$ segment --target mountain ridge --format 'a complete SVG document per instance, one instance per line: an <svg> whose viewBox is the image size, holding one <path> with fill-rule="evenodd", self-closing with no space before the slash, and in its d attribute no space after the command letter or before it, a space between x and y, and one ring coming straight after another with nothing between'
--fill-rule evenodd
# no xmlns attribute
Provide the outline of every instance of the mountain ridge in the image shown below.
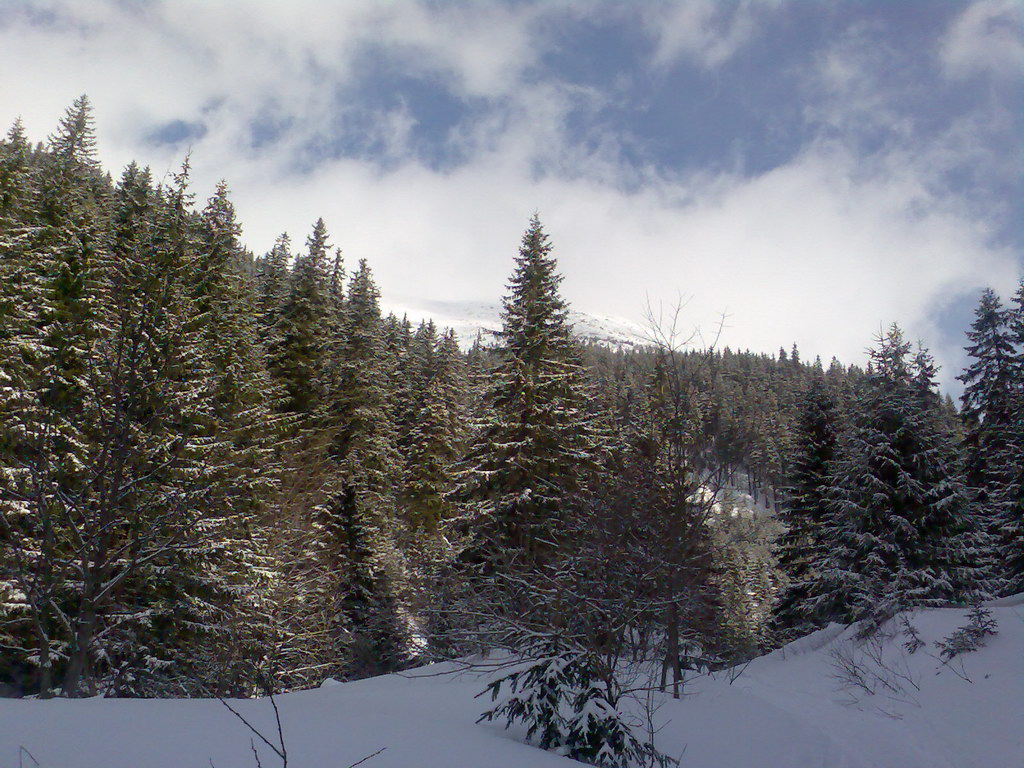
<svg viewBox="0 0 1024 768"><path fill-rule="evenodd" d="M382 297L380 303L383 314L391 313L398 317L405 317L413 324L430 319L440 328L450 328L456 333L461 347L465 350L473 344L478 335L486 347L496 343L496 333L502 326L500 302L477 301L429 300L407 297ZM599 314L569 309L569 321L576 336L584 341L597 343L612 347L636 348L650 345L652 341L649 332L640 324L628 319L612 315Z"/></svg>

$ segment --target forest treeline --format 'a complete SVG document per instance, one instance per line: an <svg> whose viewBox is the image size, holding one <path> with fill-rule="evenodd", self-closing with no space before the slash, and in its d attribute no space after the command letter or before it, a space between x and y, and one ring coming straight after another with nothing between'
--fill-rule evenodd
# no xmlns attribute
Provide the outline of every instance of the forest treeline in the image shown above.
<svg viewBox="0 0 1024 768"><path fill-rule="evenodd" d="M46 143L32 145L17 122L0 145L0 684L8 693L77 696L255 695L396 670L426 660L543 640L593 655L595 669L620 671L626 662L652 661L677 688L683 666L741 658L836 620L876 622L905 607L973 601L1024 589L1024 408L1024 286L1008 309L986 290L966 339L971 360L959 409L938 394L932 358L893 326L874 343L866 369L802 360L797 349L773 355L685 347L667 331L643 350L582 345L571 332L551 244L538 218L529 223L513 263L497 344L462 351L452 332L381 313L377 287L367 262L347 265L321 219L301 245L282 235L269 253L254 256L243 245L227 185L200 203L189 188L189 166L160 181L134 163L113 181L98 164L89 101L77 99Z"/></svg>

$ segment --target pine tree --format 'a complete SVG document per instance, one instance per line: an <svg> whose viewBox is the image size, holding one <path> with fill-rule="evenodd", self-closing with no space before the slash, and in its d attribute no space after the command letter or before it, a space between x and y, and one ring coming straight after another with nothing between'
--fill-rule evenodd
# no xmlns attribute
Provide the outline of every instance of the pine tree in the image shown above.
<svg viewBox="0 0 1024 768"><path fill-rule="evenodd" d="M330 317L340 320L345 300L345 282L346 272L341 248L336 248L330 271L327 293Z"/></svg>
<svg viewBox="0 0 1024 768"><path fill-rule="evenodd" d="M289 289L280 317L280 347L272 350L268 368L285 389L287 394L284 410L307 417L316 412L320 404L320 375L327 349L325 338L329 329L328 278L327 253L329 248L326 226L322 219L318 219L307 242L307 252L298 257L291 272Z"/></svg>
<svg viewBox="0 0 1024 768"><path fill-rule="evenodd" d="M0 457L5 448L13 448L13 435L4 438L5 427L14 423L13 414L20 410L19 384L25 386L26 364L41 340L35 330L42 326L40 301L45 293L41 273L36 269L29 245L36 214L34 207L38 183L38 171L32 162L30 149L19 119L10 129L6 141L0 142L0 414L11 408L11 414L5 418L0 417ZM9 468L14 457L9 455L6 461L0 458L0 466Z"/></svg>
<svg viewBox="0 0 1024 768"><path fill-rule="evenodd" d="M3 291L11 299L0 320L0 343L4 356L0 400L3 416L4 471L0 493L4 552L0 559L14 563L14 577L23 596L23 617L31 628L32 657L38 666L29 685L47 695L59 671L57 666L76 642L77 628L61 617L76 597L73 584L82 578L69 569L77 557L75 530L86 511L80 500L91 491L87 461L95 437L84 414L90 411L88 382L96 342L102 331L99 300L100 268L105 253L106 189L95 159L95 145L89 101L83 96L69 108L38 162L38 186L30 184L16 193L8 186L31 177L31 166L20 130L11 131L12 145L4 152L7 198L0 238L12 238L15 247L4 253L0 270L13 280Z"/></svg>
<svg viewBox="0 0 1024 768"><path fill-rule="evenodd" d="M182 493L179 506L170 502L184 475L200 461L188 432L203 411L201 383L182 366L203 359L189 327L190 318L184 290L190 254L186 246L190 198L186 190L187 168L177 175L166 195L153 191L149 172L130 164L114 195L111 252L105 271L106 328L93 381L100 446L95 456L109 455L108 467L98 467L96 507L91 517L83 519L81 536L90 545L80 556L89 566L81 597L81 621L64 690L92 692L98 679L117 677L128 690L138 690L139 673L165 658L158 629L177 605L162 603L172 581L160 575L189 543L197 499L195 492ZM130 551L143 556L131 568L118 569L119 561ZM101 647L93 638L104 637Z"/></svg>
<svg viewBox="0 0 1024 768"><path fill-rule="evenodd" d="M191 674L202 679L209 688L239 695L255 689L248 660L258 656L267 632L264 606L268 584L264 575L270 567L265 550L263 520L265 505L276 485L276 462L273 451L277 427L271 411L284 395L271 383L259 338L256 290L247 268L247 257L238 240L240 231L225 183L220 183L196 223L195 253L188 276L188 298L196 311L204 363L201 367L209 409L206 422L196 427L204 442L204 522L178 575L183 601L176 614L176 627L187 626L187 632L176 632L175 647L181 659L188 659ZM193 613L185 620L186 605Z"/></svg>
<svg viewBox="0 0 1024 768"><path fill-rule="evenodd" d="M1017 353L1011 328L1012 313L1004 310L996 294L988 288L982 295L973 324L967 334L969 343L966 350L972 362L958 378L966 385L961 398L968 480L973 490L976 515L987 527L995 541L1012 542L1012 521L1015 509L1020 510L1022 491L1020 466L1024 459L1019 435L1020 423L1021 382L1024 378L1024 362ZM1003 583L995 588L1005 590L1007 578L1012 581L1012 569L1004 564L994 570Z"/></svg>
<svg viewBox="0 0 1024 768"><path fill-rule="evenodd" d="M17 552L27 517L24 502L16 498L25 478L18 449L26 435L20 434L18 417L31 397L26 389L28 345L34 336L31 330L39 325L33 301L43 294L31 281L33 276L26 241L33 217L32 205L36 183L30 159L30 151L20 120L11 127L5 141L0 142L0 647L8 649L0 666L0 681L12 681L22 688L23 660L32 644L31 612L23 596L30 595L18 582Z"/></svg>
<svg viewBox="0 0 1024 768"><path fill-rule="evenodd" d="M31 161L32 152L24 132L22 121L17 119L6 135L6 140L0 143L0 227L10 235L9 227L28 220L37 179ZM5 249L11 247L11 243L5 243Z"/></svg>
<svg viewBox="0 0 1024 768"><path fill-rule="evenodd" d="M413 416L407 454L404 486L405 506L412 526L436 532L441 522L454 515L451 496L454 489L456 463L462 452L465 439L466 388L462 363L454 334L449 330L438 340L432 323L424 323L417 332L413 349L418 380L413 402Z"/></svg>
<svg viewBox="0 0 1024 768"><path fill-rule="evenodd" d="M198 221L197 243L198 257L193 264L194 274L190 279L190 293L202 321L213 395L216 423L212 427L232 455L228 463L234 468L232 499L224 499L225 503L250 507L252 499L264 495L260 484L269 473L271 459L267 443L273 440L274 421L270 417L270 407L282 394L272 383L266 368L264 348L259 339L257 290L246 270L244 252L238 240L240 231L225 183L221 181Z"/></svg>
<svg viewBox="0 0 1024 768"><path fill-rule="evenodd" d="M279 326L283 307L287 297L289 272L291 257L289 236L285 233L279 236L272 249L259 261L257 271L258 295L258 314L262 341L271 356L278 354L282 341L282 330Z"/></svg>
<svg viewBox="0 0 1024 768"><path fill-rule="evenodd" d="M409 643L400 610L392 563L388 559L382 543L386 534L360 504L355 486L349 484L323 507L325 525L326 545L331 571L337 580L328 599L336 606L334 631L342 636L341 646L344 650L338 674L349 679L389 673L404 666L409 661Z"/></svg>
<svg viewBox="0 0 1024 768"><path fill-rule="evenodd" d="M856 406L855 423L840 442L830 476L822 538L826 555L811 593L811 614L821 620L883 619L908 606L939 605L950 600L970 601L982 594L984 579L976 565L986 549L971 512L970 501L953 436L938 407L930 357L922 351L913 358L899 328L893 325L873 351L865 384Z"/></svg>
<svg viewBox="0 0 1024 768"><path fill-rule="evenodd" d="M396 668L405 662L406 633L397 615L405 569L393 540L397 520L396 491L401 476L389 382L394 361L387 355L378 300L379 294L368 265L362 260L350 283L327 375L320 421L329 435L327 453L331 466L330 495L320 507L320 521L325 539L323 554L329 572L336 581L339 594L346 595L338 619L344 625L335 628L336 637L347 633L348 676L362 676ZM373 648L381 654L375 663L371 660Z"/></svg>
<svg viewBox="0 0 1024 768"><path fill-rule="evenodd" d="M49 294L44 317L49 386L45 394L46 406L64 415L84 398L83 368L89 345L95 334L95 283L98 265L104 247L104 192L95 154L95 139L91 109L88 99L82 95L67 111L50 141L40 197L41 228L33 248L41 259Z"/></svg>
<svg viewBox="0 0 1024 768"><path fill-rule="evenodd" d="M784 490L784 502L778 515L786 530L779 544L778 563L788 581L786 590L775 607L773 623L778 633L785 637L803 634L819 625L815 617L807 615L807 603L816 578L816 564L826 558L821 534L828 477L835 454L840 431L839 412L836 397L819 364L816 368L799 416L793 467L788 485Z"/></svg>
<svg viewBox="0 0 1024 768"><path fill-rule="evenodd" d="M55 682L70 696L95 690L96 681L119 663L116 635L147 610L123 601L144 563L150 563L173 545L164 536L177 519L170 509L153 510L167 500L156 490L174 470L167 460L168 433L150 431L162 415L154 395L154 388L173 398L165 381L154 384L141 358L161 350L161 337L152 325L139 321L139 315L153 311L167 319L162 306L154 307L135 278L142 270L132 269L120 256L127 251L145 251L148 265L161 262L144 225L134 221L136 211L147 209L148 176L131 166L122 185L124 203L116 204L109 250L91 251L86 259L75 247L59 249L58 290L37 299L44 312L53 307L43 297L80 311L62 313L63 330L82 329L78 347L66 345L71 354L52 355L44 340L37 358L40 386L30 386L22 425L33 419L49 426L42 441L23 440L18 452L32 456L32 487L14 485L13 493L29 503L33 522L22 531L38 543L36 559L19 558L22 580L33 584L29 601L35 627L40 671L37 687L45 696ZM104 223L73 213L77 197L56 187L50 190L49 230L44 233L48 244L87 243L80 235L83 221L89 222L99 243ZM75 371L64 390L77 398L74 409L65 407L64 397L49 398L49 370ZM63 197L73 210L62 219L53 218L63 209L52 202ZM21 553L32 551L26 543L14 544ZM71 126L77 131L84 121L76 119ZM65 322L77 313L78 323ZM147 465L157 452L162 458ZM132 303L118 299L130 294ZM161 367L156 377L169 373ZM78 281L65 278L77 273Z"/></svg>
<svg viewBox="0 0 1024 768"><path fill-rule="evenodd" d="M1015 396L1022 373L1010 333L1008 312L1003 309L998 297L991 289L986 289L980 300L971 329L967 333L969 343L966 350L972 362L958 378L965 384L961 400L961 413L966 429L965 441L969 459L969 481L985 498L990 497L999 480L988 475L1010 442L1015 420Z"/></svg>
<svg viewBox="0 0 1024 768"><path fill-rule="evenodd" d="M569 499L583 487L587 470L593 464L594 438L585 409L586 385L580 354L568 322L568 309L559 292L560 281L551 247L538 217L534 216L523 238L503 306L503 328L499 334L502 359L485 396L493 414L472 439L461 480L461 496L469 506L479 544L478 554L486 561L519 561L527 565L550 559L556 550L560 524Z"/></svg>
<svg viewBox="0 0 1024 768"><path fill-rule="evenodd" d="M323 528L323 510L331 501L331 494L339 491L336 466L325 454L334 421L326 398L338 365L339 319L327 261L329 248L326 227L321 219L316 222L306 248L289 271L290 245L286 234L279 237L272 251L263 260L260 273L260 317L269 370L275 383L284 389L285 396L276 409L286 417L277 451L281 482L265 533L273 561L272 617L275 627L271 663L282 690L318 684L328 674L342 675L345 631L340 629L335 600L338 577L327 556L328 543Z"/></svg>
<svg viewBox="0 0 1024 768"><path fill-rule="evenodd" d="M395 430L396 447L405 455L409 448L415 416L415 404L416 394L422 383L417 370L414 349L414 335L411 324L406 316L399 318L391 312L383 321L382 332L385 354L391 365L391 376L390 398Z"/></svg>
<svg viewBox="0 0 1024 768"><path fill-rule="evenodd" d="M217 655L220 624L227 624L224 608L231 601L218 573L225 547L222 537L231 505L244 503L247 494L228 475L244 469L240 456L225 456L237 436L222 417L226 412L225 376L237 373L229 361L217 358L210 323L224 320L224 335L233 334L232 324L217 305L224 289L213 276L227 261L197 229L186 164L166 190L152 191L149 173L130 165L117 190L114 237L107 275L107 325L94 381L102 437L96 457L98 485L103 491L94 511L98 527L88 538L96 541L89 556L94 594L87 596L97 639L94 648L78 642L82 669L69 668L68 678L78 673L83 690L94 690L99 681L113 678L118 692L144 695L195 690L194 675L218 686L208 660ZM106 520L117 520L126 528L109 537ZM121 552L135 552L138 560L125 568ZM104 456L114 457L113 466L103 467Z"/></svg>
<svg viewBox="0 0 1024 768"><path fill-rule="evenodd" d="M3 562L12 550L33 642L22 658L37 660L38 674L24 686L45 694L57 687L70 697L100 691L145 694L190 690L195 673L219 686L233 674L221 662L235 651L225 639L226 610L239 592L238 570L228 566L245 551L239 522L251 517L266 462L254 447L254 423L260 422L262 352L254 344L256 319L239 290L244 264L230 205L221 189L200 223L192 209L185 168L166 190L154 190L149 172L131 164L113 194L107 194L92 163L73 164L74 153L91 141L74 133L88 130L85 102L76 104L42 160L48 173L33 250L37 257L40 290L27 298L38 320L18 329L13 341L25 366L3 370L16 375L18 415L5 425L3 457L16 459L0 490L3 519Z"/></svg>
<svg viewBox="0 0 1024 768"><path fill-rule="evenodd" d="M1002 589L1005 594L1014 594L1024 590L1024 278L1013 299L1014 305L1008 321L1016 349L1016 378L1014 388L1014 419L1005 455L997 460L1004 485L1001 497L1001 510L998 536L1000 551L1004 565L1004 584Z"/></svg>
<svg viewBox="0 0 1024 768"><path fill-rule="evenodd" d="M379 306L379 293L366 261L362 259L351 281L329 372L324 418L330 423L332 436L328 452L339 466L344 480L358 489L360 495L382 513L391 514L394 508L394 487L398 462L395 450L396 435L390 399L390 371L393 361L387 355Z"/></svg>

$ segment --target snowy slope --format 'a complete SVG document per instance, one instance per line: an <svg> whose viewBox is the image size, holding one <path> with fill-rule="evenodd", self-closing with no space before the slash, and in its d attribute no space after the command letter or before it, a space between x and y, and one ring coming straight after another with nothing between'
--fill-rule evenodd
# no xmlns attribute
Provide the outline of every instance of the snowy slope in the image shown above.
<svg viewBox="0 0 1024 768"><path fill-rule="evenodd" d="M732 684L721 676L694 680L684 703L672 705L662 747L685 748L688 763L706 768L735 768L758 765L797 768L1021 768L1024 764L1024 595L991 604L1000 629L984 648L942 664L933 645L964 624L964 610L950 609L918 612L909 619L927 644L912 654L903 646L907 638L896 626L887 628L897 633L879 646L857 642L854 630L834 625L753 662ZM841 673L839 659L854 661L872 695ZM713 725L718 718L733 725L725 729Z"/></svg>
<svg viewBox="0 0 1024 768"><path fill-rule="evenodd" d="M667 700L658 712L660 749L683 758L683 765L704 768L1022 768L1024 762L1024 595L991 604L1000 631L984 648L944 666L931 645L963 624L964 611L949 609L917 613L910 619L927 645L910 655L899 633L886 641L872 660L872 646L857 645L852 631L835 625L752 662L738 677L724 673L689 680L681 701ZM487 681L486 672L437 675L449 667L439 665L401 676L394 675L279 696L291 768L344 767L385 746L385 751L364 764L369 768L498 767L532 768L576 764L522 744L496 724L474 724L486 701L474 698ZM249 731L215 700L97 700L0 701L0 768L34 764L18 750L25 746L43 768L203 768L253 768ZM272 708L267 700L236 702L238 709L269 735L274 730ZM837 656L856 661L875 695L837 678ZM264 747L263 766L278 765Z"/></svg>
<svg viewBox="0 0 1024 768"><path fill-rule="evenodd" d="M565 759L510 740L499 728L475 725L484 701L473 698L487 682L477 674L416 678L393 675L278 696L290 768L342 768L386 746L385 751L366 763L367 768L430 766L516 768L566 765ZM92 700L0 701L0 768L16 767L19 747L25 745L43 768L205 768L255 768L248 729L216 700ZM253 725L271 737L276 734L272 707L267 699L231 702ZM265 746L260 747L264 768L281 764ZM430 674L437 669L426 668L418 674Z"/></svg>
<svg viewBox="0 0 1024 768"><path fill-rule="evenodd" d="M494 302L459 301L437 301L417 299L388 298L381 299L381 310L386 314L390 312L401 318L405 316L415 325L422 320L433 319L438 328L450 328L454 330L463 348L471 346L478 333L482 334L485 343L493 342L493 333L501 328L501 304ZM570 321L577 336L583 339L602 343L614 347L626 347L641 346L650 343L644 327L625 318L594 314L570 310Z"/></svg>

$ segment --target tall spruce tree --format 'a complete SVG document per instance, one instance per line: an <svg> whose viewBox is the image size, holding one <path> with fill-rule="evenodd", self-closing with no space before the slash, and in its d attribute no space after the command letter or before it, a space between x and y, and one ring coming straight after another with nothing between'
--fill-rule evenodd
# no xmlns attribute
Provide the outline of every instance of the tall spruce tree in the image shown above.
<svg viewBox="0 0 1024 768"><path fill-rule="evenodd" d="M778 563L787 578L787 586L774 609L773 625L782 639L805 633L819 626L814 616L807 616L807 602L814 588L817 564L827 557L821 537L828 477L835 456L841 426L837 398L818 361L813 371L813 376L798 417L793 467L778 516L786 530L779 544Z"/></svg>
<svg viewBox="0 0 1024 768"><path fill-rule="evenodd" d="M82 594L73 585L82 583L83 575L73 571L84 550L74 536L80 522L89 518L81 499L91 492L89 453L97 436L85 414L95 414L88 384L97 340L101 334L100 277L106 246L107 188L97 166L90 102L82 96L68 109L37 162L38 181L14 192L9 185L32 174L21 132L15 130L4 153L7 194L1 239L13 238L14 247L0 259L3 276L13 278L3 291L9 298L0 323L4 358L2 362L4 470L0 492L4 551L0 558L13 565L13 576L23 597L20 617L30 629L27 647L36 670L25 670L29 687L47 695L63 673L63 662L76 651L81 624L69 606Z"/></svg>
<svg viewBox="0 0 1024 768"><path fill-rule="evenodd" d="M961 398L961 414L965 427L965 446L968 452L968 480L985 498L1002 482L990 474L999 463L998 458L1011 442L1016 419L1016 398L1022 376L1021 363L1016 352L1010 329L1010 313L1003 308L997 295L990 289L985 289L975 312L975 319L967 333L969 343L965 348L970 360L967 369L957 378L965 384Z"/></svg>
<svg viewBox="0 0 1024 768"><path fill-rule="evenodd" d="M412 423L407 447L404 489L404 505L413 527L433 532L454 513L451 496L455 486L456 461L460 458L465 441L466 389L463 367L454 333L448 330L438 339L432 322L422 324L415 336L413 350L416 384L413 396Z"/></svg>
<svg viewBox="0 0 1024 768"><path fill-rule="evenodd" d="M195 223L195 253L187 279L187 300L194 306L204 361L204 388L210 405L205 423L196 426L204 444L204 522L178 573L183 599L177 613L175 627L189 627L176 644L181 659L186 659L191 673L211 689L241 695L256 688L250 660L258 655L268 630L265 625L269 562L264 541L263 513L276 485L276 460L272 449L279 430L271 410L284 396L270 379L259 334L256 289L248 267L248 257L239 242L240 231L225 182L221 182Z"/></svg>
<svg viewBox="0 0 1024 768"><path fill-rule="evenodd" d="M3 451L12 449L14 436L7 429L15 423L14 416L24 401L18 390L26 384L27 364L38 351L39 336L32 330L42 325L40 300L44 295L42 276L36 268L29 244L32 228L37 224L35 207L39 173L19 119L0 143L0 415L0 467L11 469L15 457L9 454L3 459Z"/></svg>
<svg viewBox="0 0 1024 768"><path fill-rule="evenodd" d="M471 441L462 475L460 495L468 505L478 543L477 554L492 562L519 562L528 566L551 559L557 547L561 521L571 499L581 489L595 452L593 431L585 408L586 386L581 356L568 321L568 309L558 290L561 282L549 239L536 215L525 232L503 304L503 327L499 334L501 360L485 395L491 414Z"/></svg>
<svg viewBox="0 0 1024 768"><path fill-rule="evenodd" d="M1016 347L1016 380L1014 388L1014 417L1010 440L1006 454L1000 464L1005 485L1003 495L998 536L1003 567L1004 583L1001 588L1006 595L1024 591L1024 278L1013 298L1013 307L1009 320L1012 339Z"/></svg>
<svg viewBox="0 0 1024 768"><path fill-rule="evenodd" d="M95 324L96 280L105 242L105 194L96 156L96 144L91 106L87 98L82 95L67 111L49 142L40 200L43 227L39 231L39 241L33 246L43 256L49 288L46 343L50 365L50 383L45 398L50 409L65 413L83 399L83 367L90 343L97 331Z"/></svg>
<svg viewBox="0 0 1024 768"><path fill-rule="evenodd" d="M272 347L269 362L270 371L286 390L285 410L303 417L308 417L316 412L320 405L320 392L321 371L324 366L329 325L328 276L327 254L329 249L327 228L322 219L318 219L306 243L306 252L297 258L291 272L287 295L279 317L280 338L276 347Z"/></svg>
<svg viewBox="0 0 1024 768"><path fill-rule="evenodd" d="M149 171L130 164L115 191L111 250L106 271L105 333L92 382L98 427L97 448L90 463L96 467L93 510L81 520L79 536L88 546L80 556L85 568L78 614L81 622L65 682L66 693L91 692L104 677L116 680L119 692L155 692L147 673L159 669L173 654L173 639L163 637L162 629L170 629L172 612L181 607L179 585L168 573L187 556L202 505L199 479L203 458L193 430L206 416L205 359L193 326L196 318L186 293L192 262L187 166L163 194L153 190Z"/></svg>
<svg viewBox="0 0 1024 768"><path fill-rule="evenodd" d="M281 334L282 330L279 326L283 306L287 297L291 256L289 236L285 232L277 238L272 249L258 261L257 269L258 299L258 315L262 342L267 351L268 359L275 359L281 345Z"/></svg>
<svg viewBox="0 0 1024 768"><path fill-rule="evenodd" d="M8 650L0 667L0 681L20 682L25 646L31 645L31 633L27 628L29 617L24 599L25 591L18 584L15 548L21 535L23 503L15 499L15 490L20 483L21 463L17 447L23 438L19 435L17 415L27 400L25 346L30 339L35 314L31 299L40 295L29 283L32 274L25 244L27 230L33 224L31 203L35 190L35 176L30 157L30 149L19 119L0 143L0 646ZM6 661L17 655L23 659Z"/></svg>
<svg viewBox="0 0 1024 768"><path fill-rule="evenodd" d="M38 175L32 165L32 151L25 134L22 122L18 118L10 128L5 139L0 144L0 225L7 234L11 232L10 228L18 222L27 220L38 179ZM14 244L5 242L5 251Z"/></svg>
<svg viewBox="0 0 1024 768"><path fill-rule="evenodd" d="M984 577L977 565L985 555L985 542L974 519L954 437L934 391L933 364L925 352L912 356L899 328L893 325L871 352L871 364L856 406L855 422L840 441L830 475L822 537L825 555L811 590L810 613L815 621L882 619L905 607L936 605L952 600L969 601L983 594Z"/></svg>
<svg viewBox="0 0 1024 768"><path fill-rule="evenodd" d="M1011 327L1012 313L1004 309L994 290L985 289L975 312L975 319L967 333L969 365L958 378L964 383L960 414L964 429L964 445L967 462L967 478L973 490L976 515L988 528L997 541L1004 537L1015 507L1019 509L1021 496L1021 473L1019 467L1024 458L1019 434L1020 424L1021 382L1024 378L1024 364L1015 347ZM997 590L1006 588L1011 577L1006 563L997 563L996 574L1002 581Z"/></svg>
<svg viewBox="0 0 1024 768"><path fill-rule="evenodd" d="M340 248L336 248L330 269L327 287L328 314L335 323L340 322L345 300L345 282L346 272L343 254ZM337 325L333 332L337 332Z"/></svg>
<svg viewBox="0 0 1024 768"><path fill-rule="evenodd" d="M391 370L393 363L385 347L384 328L379 306L379 293L366 260L361 260L349 286L331 363L327 370L331 380L324 386L327 391L323 418L332 434L329 450L346 484L356 487L359 497L383 519L394 513L394 496L397 474L396 433L391 398Z"/></svg>
<svg viewBox="0 0 1024 768"><path fill-rule="evenodd" d="M391 396L393 360L388 356L379 306L379 293L367 263L362 259L351 279L331 353L320 420L329 435L327 451L331 467L330 494L320 508L320 524L324 533L323 556L337 587L339 623L335 630L348 660L341 674L358 677L396 669L406 661L407 634L398 610L403 578L403 565L393 541L397 517L397 492L401 477Z"/></svg>

